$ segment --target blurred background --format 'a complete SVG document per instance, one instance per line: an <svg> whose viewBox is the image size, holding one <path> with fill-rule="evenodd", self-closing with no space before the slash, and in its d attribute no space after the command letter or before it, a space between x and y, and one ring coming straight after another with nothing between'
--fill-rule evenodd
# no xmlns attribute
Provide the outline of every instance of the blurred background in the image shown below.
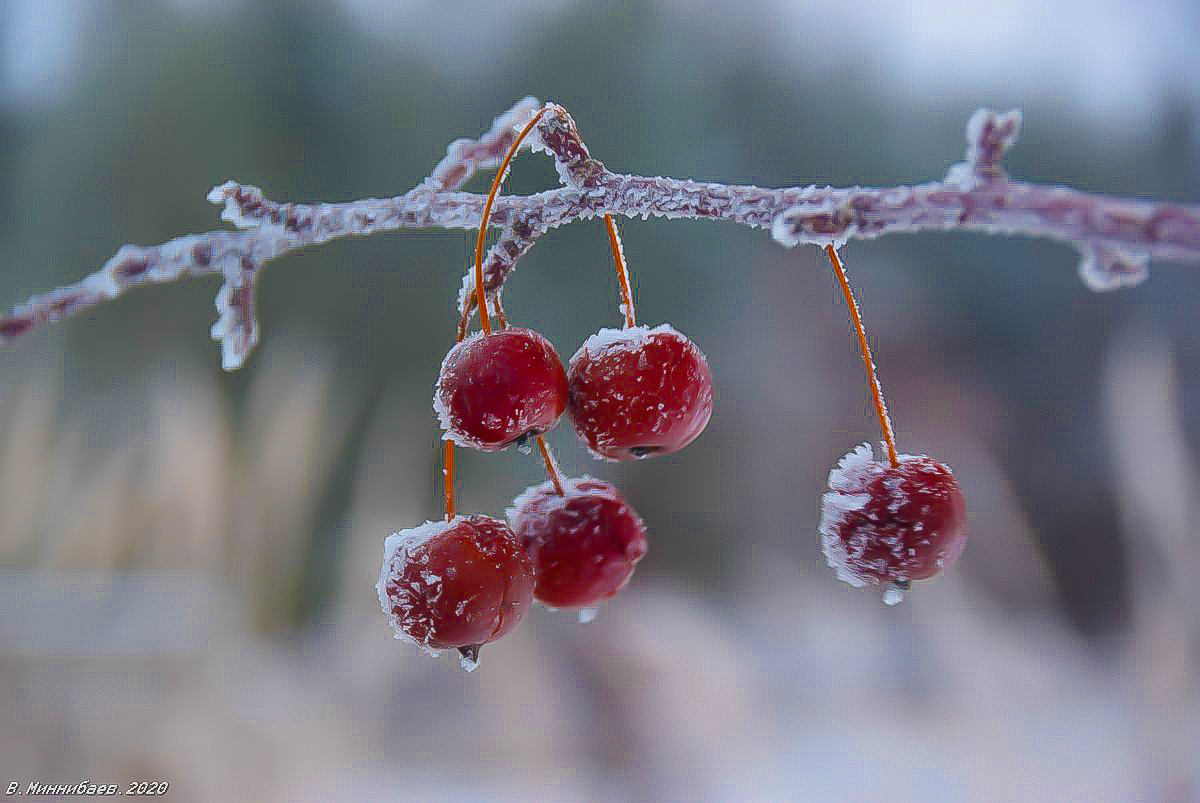
<svg viewBox="0 0 1200 803"><path fill-rule="evenodd" d="M565 470L616 481L650 526L651 549L629 588L589 625L537 608L514 635L488 647L474 675L394 641L373 590L385 535L439 514L432 381L454 330L452 307L474 236L463 232L413 232L331 243L272 263L259 289L262 343L243 371L226 376L208 334L217 284L207 279L138 291L0 351L0 783L169 781L171 800L604 801L1200 801L1200 271L1158 263L1145 286L1109 295L1090 294L1076 276L1074 250L1048 242L941 233L852 243L845 249L904 451L931 454L954 466L970 502L972 538L960 563L893 609L836 581L818 550L819 501L830 467L858 442L879 439L843 302L817 249L782 250L763 233L719 223L624 221L641 319L672 322L706 350L716 379L717 411L703 438L677 456L619 466L592 462L565 423L550 436ZM1015 176L1127 196L1200 202L1200 8L1188 0L816 2L809 0L494 0L488 4L398 0L3 0L0 12L0 307L86 275L127 242L150 244L220 225L204 194L226 178L257 184L274 200L331 201L400 194L426 175L455 137L474 137L526 93L566 105L596 156L617 170L773 186L911 183L938 178L963 155L965 122L977 106L1025 109L1025 130L1006 164ZM523 260L504 297L511 319L540 328L568 357L592 331L620 322L604 226L593 220L551 233ZM460 507L494 514L541 474L538 458L460 453ZM521 194L557 184L550 161L524 155L505 187Z"/></svg>

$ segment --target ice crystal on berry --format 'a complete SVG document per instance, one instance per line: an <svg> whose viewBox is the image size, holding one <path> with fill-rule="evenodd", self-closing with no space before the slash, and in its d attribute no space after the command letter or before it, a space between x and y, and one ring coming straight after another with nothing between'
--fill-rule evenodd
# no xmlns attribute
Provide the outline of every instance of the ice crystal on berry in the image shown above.
<svg viewBox="0 0 1200 803"><path fill-rule="evenodd" d="M567 408L567 375L552 345L539 333L526 329L512 328L485 335L478 333L455 345L445 357L435 387L433 405L445 438L465 447L489 451L499 450L551 429Z"/></svg>
<svg viewBox="0 0 1200 803"><path fill-rule="evenodd" d="M432 522L391 535L385 540L384 561L376 588L383 611L388 615L397 639L413 643L432 654L456 647L465 659L477 663L479 646L503 636L519 623L531 605L533 588L532 563L506 523L484 515L456 516L453 520Z"/></svg>
<svg viewBox="0 0 1200 803"><path fill-rule="evenodd" d="M820 530L825 558L842 581L859 588L868 584L893 583L902 591L910 581L929 578L953 563L966 543L966 502L950 468L926 456L900 455L898 467L875 459L870 445L864 443L842 458L829 475L830 491L823 495ZM894 594L888 600L900 601Z"/></svg>
<svg viewBox="0 0 1200 803"><path fill-rule="evenodd" d="M619 461L675 452L692 442L707 426L713 407L712 377L705 356L693 342L665 323L652 329L644 326L601 330L586 340L569 362L570 414L575 430L596 458Z"/></svg>

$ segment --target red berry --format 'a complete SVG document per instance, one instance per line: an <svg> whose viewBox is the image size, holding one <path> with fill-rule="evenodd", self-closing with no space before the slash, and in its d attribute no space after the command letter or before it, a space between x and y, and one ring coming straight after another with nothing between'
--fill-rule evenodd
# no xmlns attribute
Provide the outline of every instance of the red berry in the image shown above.
<svg viewBox="0 0 1200 803"><path fill-rule="evenodd" d="M569 362L570 412L575 430L595 457L616 461L628 460L678 451L698 437L710 419L713 403L712 380L707 361L697 345L665 323L653 329L642 326L620 329L602 329L587 340Z"/></svg>
<svg viewBox="0 0 1200 803"><path fill-rule="evenodd" d="M629 583L636 565L647 552L646 529L644 523L614 486L585 476L565 480L563 496L557 493L551 481L532 487L516 498L507 513L510 523L533 559L535 580L534 597L547 606L567 609L588 608L614 596Z"/></svg>
<svg viewBox="0 0 1200 803"><path fill-rule="evenodd" d="M409 641L432 653L442 649L458 648L465 658L475 659L480 645L493 641L511 631L523 618L531 605L533 588L532 563L512 530L501 520L482 515L457 516L451 521L432 522L388 536L385 542L384 560L377 589L383 611L389 615L397 639Z"/></svg>
<svg viewBox="0 0 1200 803"><path fill-rule="evenodd" d="M496 451L551 429L565 411L568 398L567 379L562 363L550 342L539 333L523 328L510 328L487 335L477 334L455 345L447 354L442 364L434 396L434 406L446 438L460 445L485 451Z"/></svg>
<svg viewBox="0 0 1200 803"><path fill-rule="evenodd" d="M827 563L836 570L838 578L854 586L889 582L904 590L910 581L930 578L954 563L966 542L966 503L962 492L949 467L926 456L901 455L899 467L874 460L870 444L863 444L843 458L829 476L830 492L823 494L820 530Z"/></svg>

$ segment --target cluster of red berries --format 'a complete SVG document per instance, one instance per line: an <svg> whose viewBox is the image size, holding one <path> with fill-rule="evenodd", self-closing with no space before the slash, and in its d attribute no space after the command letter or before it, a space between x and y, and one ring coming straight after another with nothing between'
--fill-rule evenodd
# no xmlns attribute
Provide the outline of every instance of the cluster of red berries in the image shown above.
<svg viewBox="0 0 1200 803"><path fill-rule="evenodd" d="M509 328L489 334L478 333L455 345L443 359L433 404L446 438L464 447L490 452L502 450L514 444L522 445L553 428L567 410L577 433L595 457L618 462L679 451L704 430L712 411L711 376L704 355L694 343L665 323L652 329L642 326L601 330L582 345L565 370L552 344L538 332L523 328Z"/></svg>
<svg viewBox="0 0 1200 803"><path fill-rule="evenodd" d="M492 299L502 328L492 331L482 269L484 237L492 202L513 155L541 115L539 111L512 144L485 202L476 250L474 298L465 299L458 343L445 355L435 388L434 406L445 439L446 517L387 537L377 592L397 636L432 652L456 648L468 669L475 668L481 646L507 634L525 617L534 599L551 608L580 611L581 619L628 584L647 547L645 524L612 485L589 477L563 479L542 436L567 413L578 435L596 459L623 461L676 452L695 440L709 423L713 404L712 378L704 355L693 342L666 324L653 328L636 325L628 275L614 222L605 215L623 299L624 329L603 329L586 340L565 368L551 343L536 330L507 327L497 296ZM825 557L841 579L854 586L886 584L885 602L895 604L914 580L930 578L955 560L965 544L966 501L949 468L925 456L899 455L857 306L835 248L825 247L850 309L884 437L888 462L874 460L869 444L854 449L830 474L830 491L823 496L820 530ZM454 515L452 461L454 445L490 452L527 444L535 439L551 479L520 494L507 511L508 523L486 515ZM465 338L472 304L478 308L483 332Z"/></svg>
<svg viewBox="0 0 1200 803"><path fill-rule="evenodd" d="M480 647L507 634L524 618L535 599L550 608L576 610L585 621L599 604L623 590L647 549L646 526L613 485L589 477L563 478L542 436L568 414L579 437L597 460L624 461L677 452L697 438L708 424L713 408L712 378L704 355L693 342L666 324L653 328L637 326L627 272L614 221L606 215L623 299L624 329L603 329L586 340L565 368L551 342L534 330L507 326L497 298L492 299L502 328L492 331L482 269L484 236L491 205L511 157L540 115L540 111L512 144L485 203L476 249L474 302L479 310L482 332L465 337L472 298L465 298L458 342L445 356L437 379L433 403L445 440L446 517L387 537L377 593L398 637L432 652L456 648L468 670L477 665ZM551 479L516 496L505 522L485 515L454 516L452 462L455 445L488 453L526 444L535 439Z"/></svg>
<svg viewBox="0 0 1200 803"><path fill-rule="evenodd" d="M587 477L562 479L550 459L546 462L553 479L519 494L508 511L508 523L484 515L456 516L391 535L385 543L385 560L378 587L381 602L399 636L430 650L457 648L470 663L477 660L479 647L508 633L525 616L533 599L553 608L587 611L625 587L647 548L645 524L613 485ZM437 382L434 405L448 441L483 451L496 451L542 436L568 411L577 433L596 457L609 460L629 460L681 450L702 432L712 413L712 380L704 355L690 340L666 325L601 331L582 345L565 370L550 342L535 330L512 328L475 335L455 345L446 356Z"/></svg>

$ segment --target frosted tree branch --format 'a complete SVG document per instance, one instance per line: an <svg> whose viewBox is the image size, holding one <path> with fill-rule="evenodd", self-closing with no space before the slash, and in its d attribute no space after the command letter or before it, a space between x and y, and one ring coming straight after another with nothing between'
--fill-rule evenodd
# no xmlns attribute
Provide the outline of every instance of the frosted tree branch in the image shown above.
<svg viewBox="0 0 1200 803"><path fill-rule="evenodd" d="M501 196L494 205L491 223L502 230L485 263L485 291L495 300L519 260L548 230L601 214L723 220L765 230L781 245L841 243L899 232L957 230L1045 238L1071 244L1081 253L1080 274L1089 287L1098 291L1134 285L1146 278L1150 259L1200 261L1200 207L1114 197L1012 180L1004 172L1002 158L1015 141L1021 125L1020 112L977 111L968 122L966 160L951 167L944 180L917 185L882 188L807 187L775 189L613 173L591 155L573 120L561 106L551 104L526 144L553 157L563 186L528 196ZM519 128L541 105L529 96L498 118L479 140L456 139L431 175L403 196L327 204L278 203L267 199L259 188L230 181L213 189L208 197L235 228L179 237L158 246L123 246L100 270L78 282L29 299L0 320L0 343L116 297L132 287L218 273L223 278L212 336L222 344L222 363L228 371L241 366L259 338L254 313L256 281L267 262L290 252L336 238L415 228L472 229L478 227L485 197L458 191L477 170L496 168ZM472 277L466 277L459 300L460 312L468 316L474 307Z"/></svg>

